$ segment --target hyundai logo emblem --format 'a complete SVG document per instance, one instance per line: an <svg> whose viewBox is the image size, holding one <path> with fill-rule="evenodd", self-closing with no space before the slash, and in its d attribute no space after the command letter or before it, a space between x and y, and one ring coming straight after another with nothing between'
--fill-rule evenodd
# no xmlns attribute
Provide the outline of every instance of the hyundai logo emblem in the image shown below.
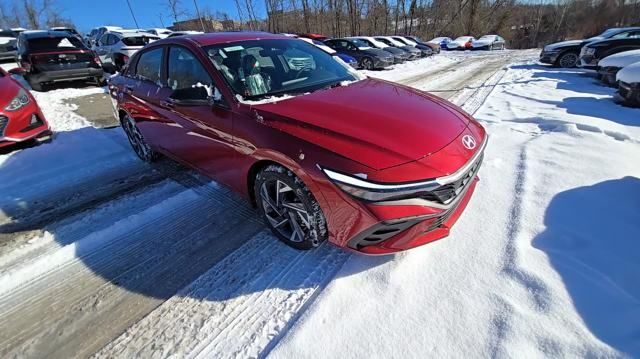
<svg viewBox="0 0 640 359"><path fill-rule="evenodd" d="M474 149L476 146L476 141L472 136L468 135L464 135L462 138L462 143L464 146L466 148L470 150Z"/></svg>

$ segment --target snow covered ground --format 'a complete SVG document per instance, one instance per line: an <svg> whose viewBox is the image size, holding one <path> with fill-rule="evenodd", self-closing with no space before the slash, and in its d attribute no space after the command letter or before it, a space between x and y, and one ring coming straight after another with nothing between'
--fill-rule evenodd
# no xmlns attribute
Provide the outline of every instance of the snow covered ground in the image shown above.
<svg viewBox="0 0 640 359"><path fill-rule="evenodd" d="M534 64L538 51L445 53L368 75L396 81L445 97L469 111L484 124L491 135L475 196L448 238L408 252L386 257L361 257L327 245L310 252L297 252L279 243L265 229L249 206L224 188L168 162L147 166L136 159L120 129L101 130L91 127L91 120L77 116L63 99L105 91L99 88L67 89L35 94L57 135L51 144L0 155L0 352L1 357L51 356L142 357L363 357L386 358L469 357L640 357L640 168L640 110L622 107L612 101L613 90L596 84L593 76L580 70L558 70Z"/></svg>

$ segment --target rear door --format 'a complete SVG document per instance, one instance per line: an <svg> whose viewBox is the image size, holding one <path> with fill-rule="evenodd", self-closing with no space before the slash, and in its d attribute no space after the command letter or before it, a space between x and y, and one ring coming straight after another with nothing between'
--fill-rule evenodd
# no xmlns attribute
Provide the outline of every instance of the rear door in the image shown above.
<svg viewBox="0 0 640 359"><path fill-rule="evenodd" d="M135 120L146 141L155 148L164 150L167 143L173 138L179 138L186 133L183 128L174 126L165 117L165 110L161 106L161 99L168 96L172 90L164 86L163 59L165 47L157 47L145 50L127 71L125 80L120 91L123 95L124 108Z"/></svg>

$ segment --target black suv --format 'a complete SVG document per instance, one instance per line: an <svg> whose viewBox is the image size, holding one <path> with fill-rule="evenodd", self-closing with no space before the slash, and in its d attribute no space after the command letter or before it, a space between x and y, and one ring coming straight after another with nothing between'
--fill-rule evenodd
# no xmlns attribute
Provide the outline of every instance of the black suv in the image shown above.
<svg viewBox="0 0 640 359"><path fill-rule="evenodd" d="M88 80L95 81L99 86L104 84L104 76L101 63L95 52L87 48L85 44L75 36L67 32L57 31L32 31L21 33L18 39L16 61L23 70L25 78L34 90L41 92L46 85L58 82L81 80Z"/></svg>

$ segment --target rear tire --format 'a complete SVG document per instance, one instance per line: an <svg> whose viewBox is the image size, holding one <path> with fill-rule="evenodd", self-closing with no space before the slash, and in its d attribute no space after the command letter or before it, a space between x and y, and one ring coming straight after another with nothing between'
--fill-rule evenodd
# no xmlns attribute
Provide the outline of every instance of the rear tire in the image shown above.
<svg viewBox="0 0 640 359"><path fill-rule="evenodd" d="M556 61L555 65L562 68L571 68L576 67L577 64L579 59L577 53L573 51L569 51L560 55Z"/></svg>
<svg viewBox="0 0 640 359"><path fill-rule="evenodd" d="M269 165L257 174L255 181L254 192L258 208L267 224L276 237L287 245L300 250L308 250L316 247L326 240L328 236L325 217L320 206L304 183L289 170L279 165Z"/></svg>
<svg viewBox="0 0 640 359"><path fill-rule="evenodd" d="M141 132L140 132L134 119L129 116L130 115L125 115L121 120L121 124L134 151L139 158L144 161L150 163L155 161L159 158L159 154L153 150L145 140Z"/></svg>

